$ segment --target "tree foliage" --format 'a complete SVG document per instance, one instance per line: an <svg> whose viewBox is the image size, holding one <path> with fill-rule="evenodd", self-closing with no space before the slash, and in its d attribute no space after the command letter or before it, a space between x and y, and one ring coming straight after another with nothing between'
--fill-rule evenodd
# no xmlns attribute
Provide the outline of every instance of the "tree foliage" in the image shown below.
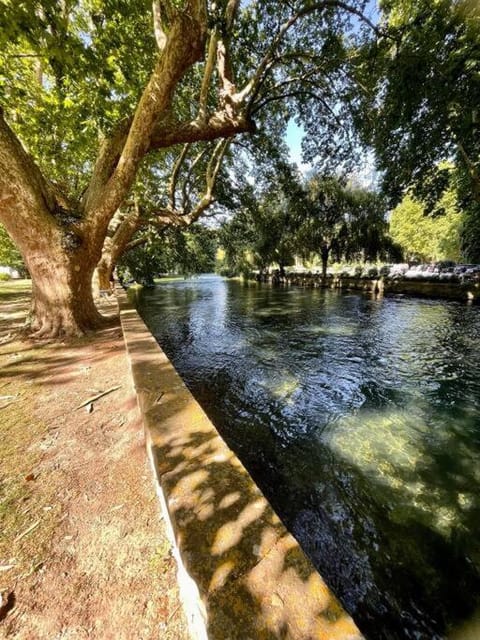
<svg viewBox="0 0 480 640"><path fill-rule="evenodd" d="M270 174L265 174L265 184L248 185L239 195L242 205L229 221L219 230L219 241L225 251L228 268L234 272L247 272L253 266L263 271L274 264L281 268L293 264L295 255L309 261L321 258L325 268L331 254L337 260L373 260L396 257L400 253L388 235L385 199L376 193L346 184L340 179L331 176L313 175L306 182L288 164L281 162L272 167Z"/></svg>
<svg viewBox="0 0 480 640"><path fill-rule="evenodd" d="M131 277L138 282L147 285L153 284L154 278L164 273L185 275L211 272L214 271L217 246L216 232L200 224L195 224L187 230L167 226L161 233L153 233L150 237L149 242L143 243L126 252L118 262L118 271L124 280Z"/></svg>
<svg viewBox="0 0 480 640"><path fill-rule="evenodd" d="M459 211L454 192L449 191L442 197L441 204L444 214L439 216L428 216L424 214L425 205L408 194L393 211L390 220L390 232L393 240L401 246L405 255L409 260L432 261L451 260L458 261L461 257L461 235L463 216Z"/></svg>
<svg viewBox="0 0 480 640"><path fill-rule="evenodd" d="M469 180L468 191L470 196L480 202L480 111L480 14L477 3L466 0L382 0L381 9L388 30L386 36L374 47L366 47L363 52L363 62L357 66L357 73L365 89L362 100L358 101L356 121L364 133L364 140L375 148L379 168L383 173L383 186L393 202L399 202L408 188L414 188L416 194L431 211L449 185L452 166L444 163L456 157L456 167Z"/></svg>

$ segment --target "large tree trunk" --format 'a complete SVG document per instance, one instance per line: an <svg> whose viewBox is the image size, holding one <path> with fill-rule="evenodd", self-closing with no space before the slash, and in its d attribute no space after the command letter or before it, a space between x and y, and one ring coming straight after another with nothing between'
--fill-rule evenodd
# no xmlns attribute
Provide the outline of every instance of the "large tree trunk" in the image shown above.
<svg viewBox="0 0 480 640"><path fill-rule="evenodd" d="M65 247L67 240L72 240L72 235L65 236L64 232L59 229L54 230L45 228L45 241L38 241L38 237L33 239L16 239L32 278L32 299L29 330L36 337L78 336L107 324L107 319L98 312L93 299L91 282L99 251L95 250L83 243L78 246Z"/></svg>
<svg viewBox="0 0 480 640"><path fill-rule="evenodd" d="M91 282L93 271L93 265L87 265L83 264L79 270L60 253L54 249L47 254L43 252L41 256L30 258L28 264L32 279L32 290L31 329L35 337L77 336L98 328L104 324L105 319L98 311L93 300Z"/></svg>

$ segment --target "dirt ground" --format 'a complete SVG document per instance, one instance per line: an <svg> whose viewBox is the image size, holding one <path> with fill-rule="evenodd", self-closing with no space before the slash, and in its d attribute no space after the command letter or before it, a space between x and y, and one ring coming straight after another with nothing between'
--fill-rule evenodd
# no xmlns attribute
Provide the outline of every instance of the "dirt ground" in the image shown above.
<svg viewBox="0 0 480 640"><path fill-rule="evenodd" d="M0 637L27 640L74 640L81 639L144 640L155 638L166 640L187 640L186 622L178 596L175 565L154 488L151 471L146 456L144 438L126 360L120 326L65 344L22 342L15 338L14 328L23 322L29 300L29 283L0 283ZM117 308L110 302L111 313Z"/></svg>

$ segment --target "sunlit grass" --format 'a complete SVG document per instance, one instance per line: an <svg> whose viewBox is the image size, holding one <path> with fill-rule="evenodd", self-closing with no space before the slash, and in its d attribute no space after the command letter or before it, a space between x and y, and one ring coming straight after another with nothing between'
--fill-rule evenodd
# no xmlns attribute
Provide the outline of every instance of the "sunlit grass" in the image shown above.
<svg viewBox="0 0 480 640"><path fill-rule="evenodd" d="M27 279L19 279L21 280L16 280L0 281L0 300L5 297L8 297L12 295L25 294L29 294L31 290L31 280Z"/></svg>

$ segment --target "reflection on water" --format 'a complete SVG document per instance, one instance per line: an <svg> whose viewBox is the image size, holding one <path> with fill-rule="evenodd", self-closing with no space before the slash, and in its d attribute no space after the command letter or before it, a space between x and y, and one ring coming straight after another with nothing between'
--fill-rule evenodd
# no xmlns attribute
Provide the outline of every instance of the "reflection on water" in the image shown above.
<svg viewBox="0 0 480 640"><path fill-rule="evenodd" d="M214 276L167 284L141 293L138 306L149 327L232 448L236 451L275 508L369 639L389 640L435 638L467 639L477 629L480 603L480 550L477 534L480 518L480 406L480 309L456 303L398 298L379 300L329 291L282 289L228 282Z"/></svg>

